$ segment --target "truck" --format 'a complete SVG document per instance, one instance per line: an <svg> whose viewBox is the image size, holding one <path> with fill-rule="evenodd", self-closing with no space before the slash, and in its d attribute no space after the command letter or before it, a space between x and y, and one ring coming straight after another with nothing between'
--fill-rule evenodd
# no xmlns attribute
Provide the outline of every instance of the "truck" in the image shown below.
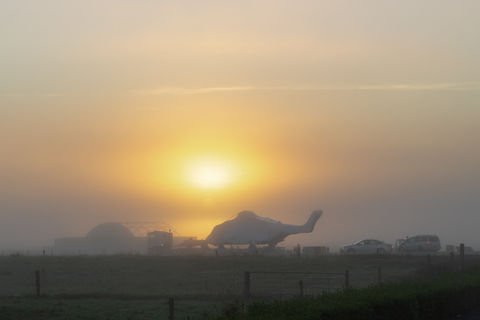
<svg viewBox="0 0 480 320"><path fill-rule="evenodd" d="M173 245L173 233L164 231L154 231L147 234L147 253L150 255L159 255L166 254L170 253Z"/></svg>

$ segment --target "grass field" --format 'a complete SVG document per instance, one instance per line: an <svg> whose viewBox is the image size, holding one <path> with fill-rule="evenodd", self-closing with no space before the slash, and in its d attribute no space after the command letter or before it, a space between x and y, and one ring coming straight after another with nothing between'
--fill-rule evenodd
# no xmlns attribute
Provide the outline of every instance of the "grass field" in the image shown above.
<svg viewBox="0 0 480 320"><path fill-rule="evenodd" d="M245 271L256 272L343 272L349 269L351 286L358 287L378 284L378 268L382 268L382 282L402 280L427 262L426 255L415 256L379 255L344 256L332 255L301 257L282 256L278 257L224 256L215 257L191 256L168 257L132 255L94 256L26 256L16 255L0 257L0 319L32 319L31 314L37 314L36 319L167 319L169 312L167 301L172 296L175 300L175 319L198 319L202 317L214 317L220 315L224 307L236 299L243 301L243 275ZM41 298L36 298L35 270L40 270ZM344 283L340 280L338 290Z"/></svg>

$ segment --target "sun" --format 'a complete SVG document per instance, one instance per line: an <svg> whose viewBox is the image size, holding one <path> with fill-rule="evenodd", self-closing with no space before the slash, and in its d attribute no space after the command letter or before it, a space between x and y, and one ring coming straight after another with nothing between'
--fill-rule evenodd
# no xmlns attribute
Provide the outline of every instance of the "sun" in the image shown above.
<svg viewBox="0 0 480 320"><path fill-rule="evenodd" d="M203 157L194 159L188 162L186 166L185 175L186 180L192 185L196 187L208 189L221 188L226 186L232 183L237 175L234 164L224 159L209 157Z"/></svg>

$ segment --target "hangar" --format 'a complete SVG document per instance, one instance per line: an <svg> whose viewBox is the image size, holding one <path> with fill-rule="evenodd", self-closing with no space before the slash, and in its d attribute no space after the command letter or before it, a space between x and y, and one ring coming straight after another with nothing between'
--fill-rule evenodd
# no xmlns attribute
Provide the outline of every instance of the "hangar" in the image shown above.
<svg viewBox="0 0 480 320"><path fill-rule="evenodd" d="M193 237L181 237L170 225L160 222L109 222L100 224L91 229L84 237L63 237L54 239L54 246L49 246L43 247L47 254L53 254L57 255L61 254L72 255L85 254L89 255L132 254L147 254L147 233L153 231L169 231L173 233L174 237L174 245L177 245L184 240Z"/></svg>

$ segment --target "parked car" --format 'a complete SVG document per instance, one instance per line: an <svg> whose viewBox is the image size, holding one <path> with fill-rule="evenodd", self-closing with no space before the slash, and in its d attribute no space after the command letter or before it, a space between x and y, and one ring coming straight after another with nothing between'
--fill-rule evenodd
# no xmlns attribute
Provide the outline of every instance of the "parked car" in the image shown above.
<svg viewBox="0 0 480 320"><path fill-rule="evenodd" d="M428 251L435 252L441 249L441 243L439 237L435 235L416 235L418 236L408 238L404 241L398 244L398 252L421 252Z"/></svg>
<svg viewBox="0 0 480 320"><path fill-rule="evenodd" d="M387 244L383 241L378 240L374 239L365 239L349 245L345 245L340 248L340 253L354 254L355 253L376 253L381 254L393 251L393 247L391 244Z"/></svg>

